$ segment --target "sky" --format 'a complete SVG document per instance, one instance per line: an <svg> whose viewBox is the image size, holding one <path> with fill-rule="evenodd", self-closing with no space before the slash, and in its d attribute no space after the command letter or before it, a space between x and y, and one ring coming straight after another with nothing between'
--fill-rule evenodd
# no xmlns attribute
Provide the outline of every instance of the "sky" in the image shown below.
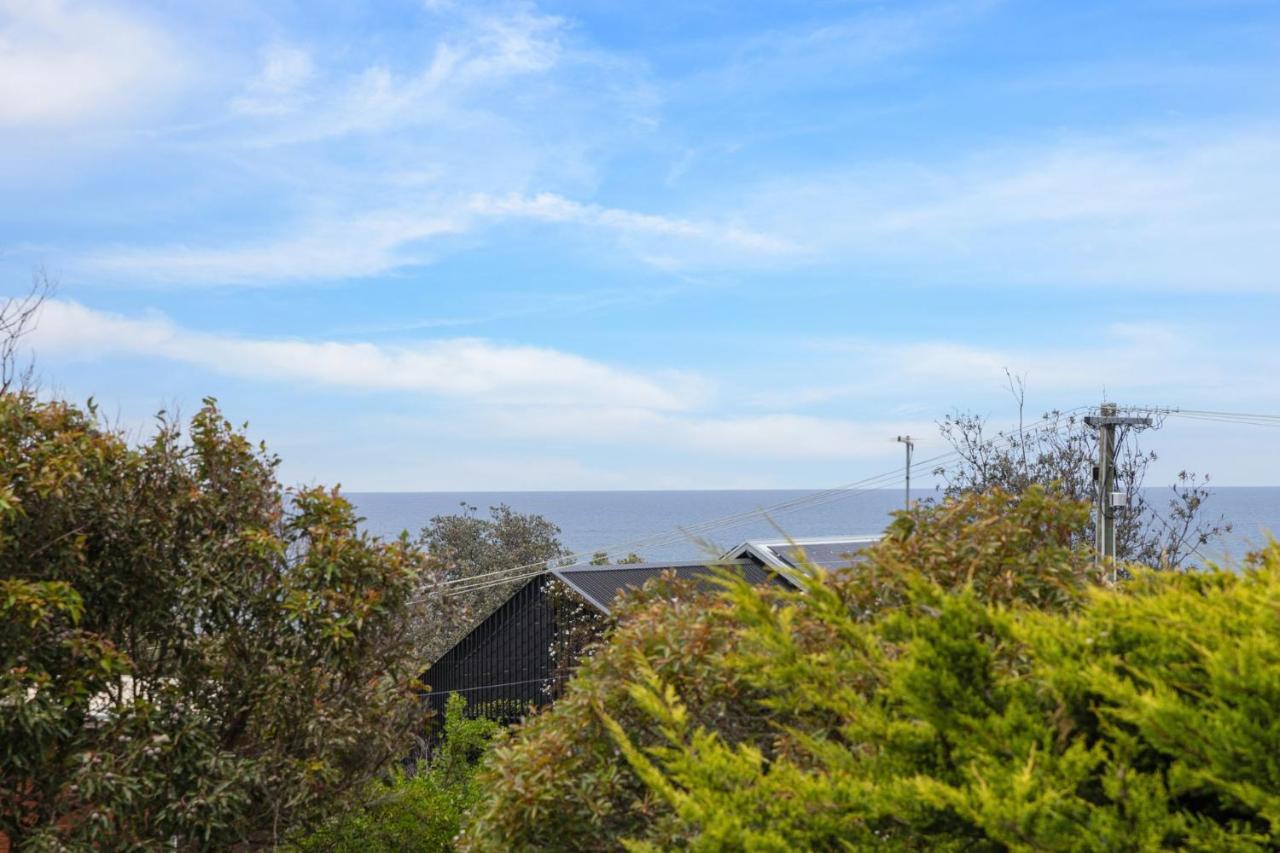
<svg viewBox="0 0 1280 853"><path fill-rule="evenodd" d="M899 433L920 436L919 455L943 452L935 422L951 411L976 411L1000 427L1017 419L1006 370L1026 378L1028 413L1115 402L1240 412L1280 413L1280 4L1240 0L839 2L301 2L139 3L0 0L0 294L19 294L40 274L57 285L28 340L46 393L97 401L111 421L143 436L159 410L191 415L208 396L281 456L284 480L370 491L823 487L857 480L900 465ZM1173 420L1143 439L1159 456L1155 479L1191 468L1228 485L1280 484L1274 429Z"/></svg>

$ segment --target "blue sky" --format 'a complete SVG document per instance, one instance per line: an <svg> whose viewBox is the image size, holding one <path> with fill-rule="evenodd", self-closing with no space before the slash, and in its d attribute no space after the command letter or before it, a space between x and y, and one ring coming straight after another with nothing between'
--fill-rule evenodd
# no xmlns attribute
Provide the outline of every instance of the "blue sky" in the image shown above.
<svg viewBox="0 0 1280 853"><path fill-rule="evenodd" d="M133 4L0 0L0 275L14 294L42 267L59 286L31 340L46 388L79 399L93 395L121 424L143 431L157 408L190 412L209 394L283 456L289 481L339 483L351 490L818 487L881 472L899 462L898 432L931 436L935 419L960 407L1012 420L1004 368L1026 375L1033 411L1102 400L1236 411L1280 412L1280 276L1280 5L1226 0L1151 2L404 3L254 2ZM1227 484L1280 484L1280 456L1266 452L1271 430L1171 423L1147 441L1161 453L1159 477L1190 467Z"/></svg>

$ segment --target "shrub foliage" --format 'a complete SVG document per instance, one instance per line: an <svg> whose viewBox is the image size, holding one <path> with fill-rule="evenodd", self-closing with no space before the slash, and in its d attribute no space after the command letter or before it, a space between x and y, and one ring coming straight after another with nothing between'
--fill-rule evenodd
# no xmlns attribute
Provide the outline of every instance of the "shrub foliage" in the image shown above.
<svg viewBox="0 0 1280 853"><path fill-rule="evenodd" d="M192 848L271 844L287 827L319 818L403 749L420 704L410 688L417 669L404 638L422 555L403 542L384 544L358 533L352 509L337 493L316 488L287 492L276 482L276 460L228 424L210 401L192 420L188 437L167 420L139 447L103 426L92 410L11 392L0 396L0 832L23 846L116 849L165 843Z"/></svg>
<svg viewBox="0 0 1280 853"><path fill-rule="evenodd" d="M470 849L750 849L773 850L863 848L966 850L1049 849L1273 849L1280 840L1280 632L1280 547L1273 544L1240 573L1159 574L1140 571L1120 589L1096 586L1090 556L1070 545L1083 508L1032 490L1018 500L1002 494L971 495L899 516L886 539L850 571L831 576L813 569L800 591L754 588L726 575L723 594L709 601L664 586L632 599L611 639L585 665L563 699L498 748L484 777L491 793L477 808L463 843Z"/></svg>
<svg viewBox="0 0 1280 853"><path fill-rule="evenodd" d="M499 727L497 723L484 718L467 718L464 713L466 703L460 694L452 694L447 702L442 738L430 760L419 764L412 775L400 767L384 778L367 785L362 805L345 813L299 841L296 847L305 853L324 851L331 853L399 853L404 850L425 853L450 850L461 826L463 813L481 796L474 779L476 764Z"/></svg>

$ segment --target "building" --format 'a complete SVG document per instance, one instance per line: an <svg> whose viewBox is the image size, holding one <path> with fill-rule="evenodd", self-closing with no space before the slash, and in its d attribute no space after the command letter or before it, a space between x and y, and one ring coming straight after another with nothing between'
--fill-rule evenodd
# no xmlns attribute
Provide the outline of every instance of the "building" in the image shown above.
<svg viewBox="0 0 1280 853"><path fill-rule="evenodd" d="M540 706L553 700L571 675L585 647L598 637L617 598L625 589L641 587L648 580L670 571L679 579L705 582L718 567L738 572L751 583L781 583L795 585L794 576L808 564L830 569L850 564L860 550L879 539L877 535L784 540L752 540L743 543L716 560L615 565L577 565L553 569L528 581L441 657L420 678L429 689L425 700L440 720L448 697L458 692L467 700L468 713L505 721L516 721L531 705Z"/></svg>

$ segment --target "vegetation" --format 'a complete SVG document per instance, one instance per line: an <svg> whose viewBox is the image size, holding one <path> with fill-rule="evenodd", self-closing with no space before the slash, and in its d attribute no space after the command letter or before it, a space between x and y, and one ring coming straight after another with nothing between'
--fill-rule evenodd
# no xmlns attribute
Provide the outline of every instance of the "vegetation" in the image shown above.
<svg viewBox="0 0 1280 853"><path fill-rule="evenodd" d="M832 576L814 568L802 592L753 587L726 575L723 594L699 600L693 590L662 582L629 600L613 635L584 665L563 699L496 748L481 780L489 795L477 806L462 842L463 849L839 849L879 846L900 849L1270 849L1280 842L1280 724L1272 711L1280 699L1280 548L1274 544L1243 572L1156 573L1140 570L1118 590L1098 586L1089 554L1074 540L1088 509L1033 488L1020 501L999 492L965 496L898 516L887 538L850 572Z"/></svg>
<svg viewBox="0 0 1280 853"><path fill-rule="evenodd" d="M385 778L369 784L365 791L362 805L345 813L297 842L299 851L331 851L337 853L397 853L410 850L425 853L449 850L460 830L463 814L481 795L473 777L476 764L490 740L498 730L498 724L486 719L467 719L464 714L466 701L457 693L448 699L444 723L444 734L431 759L409 773L399 768Z"/></svg>
<svg viewBox="0 0 1280 853"><path fill-rule="evenodd" d="M405 541L383 543L358 533L352 508L336 493L317 488L286 492L275 479L277 460L226 422L210 400L191 422L189 434L163 417L154 436L137 447L101 424L96 412L14 391L0 395L0 749L0 831L21 846L117 849L173 843L184 849L273 844L283 832L341 808L389 759L402 755L421 708L413 688L419 667L406 636L424 557Z"/></svg>
<svg viewBox="0 0 1280 853"><path fill-rule="evenodd" d="M433 517L421 532L417 543L431 554L436 568L423 587L432 601L434 609L418 631L419 650L425 662L435 661L479 621L503 603L524 581L495 582L488 586L480 575L488 577L522 567L539 567L565 556L566 552L559 539L560 529L541 515L517 513L505 504L491 507L487 518L476 516L477 508L463 503L461 513ZM456 594L449 593L449 584L474 577L482 588Z"/></svg>
<svg viewBox="0 0 1280 853"><path fill-rule="evenodd" d="M944 418L939 425L943 439L959 454L959 460L939 467L933 472L943 479L945 497L997 489L1019 495L1034 484L1054 489L1070 500L1094 502L1097 494L1092 474L1097 457L1097 434L1075 412L1050 411L1031 425L1024 424L1025 388L1021 378L1010 375L1010 388L1019 407L1019 428L990 433L986 417L963 411ZM1131 496L1132 506L1117 517L1116 558L1158 568L1180 568L1192 561L1205 562L1201 548L1232 528L1222 517L1211 519L1205 512L1209 479L1185 470L1180 472L1162 509L1144 492L1149 466L1158 460L1155 452L1142 450L1137 433L1121 429L1116 454L1116 485ZM1094 542L1094 518L1086 517L1076 535L1082 542Z"/></svg>
<svg viewBox="0 0 1280 853"><path fill-rule="evenodd" d="M616 565L635 565L644 563L644 558L633 552L629 552L628 554L614 561ZM589 565L598 566L603 566L610 565L609 554L604 551L596 551L592 555L589 561Z"/></svg>
<svg viewBox="0 0 1280 853"><path fill-rule="evenodd" d="M666 576L624 597L607 620L575 597L564 669L577 668L562 699L505 734L449 697L441 742L411 773L401 764L423 719L417 676L429 660L512 589L483 583L485 573L553 562L564 555L554 524L501 507L433 518L416 543L370 539L337 491L282 488L275 458L232 427L209 400L185 430L163 415L153 437L133 445L88 409L35 397L14 347L46 292L38 285L27 298L0 305L0 849L214 849L288 845L298 850L931 849L950 850L1277 849L1280 835L1280 544L1250 557L1242 572L1162 573L1131 564L1121 586L1106 588L1088 546L1089 436L1069 415L1049 415L1053 429L985 437L982 419L959 415L942 426L962 453L942 501L897 514L884 539L834 575L810 566L794 588L754 587L725 571L718 594ZM1202 521L1203 488L1187 474L1159 533L1144 525L1152 506L1121 527L1121 553L1173 568L1222 527ZM1130 444L1121 459L1122 481L1136 489L1152 459ZM453 596L444 582L471 578L481 586Z"/></svg>

